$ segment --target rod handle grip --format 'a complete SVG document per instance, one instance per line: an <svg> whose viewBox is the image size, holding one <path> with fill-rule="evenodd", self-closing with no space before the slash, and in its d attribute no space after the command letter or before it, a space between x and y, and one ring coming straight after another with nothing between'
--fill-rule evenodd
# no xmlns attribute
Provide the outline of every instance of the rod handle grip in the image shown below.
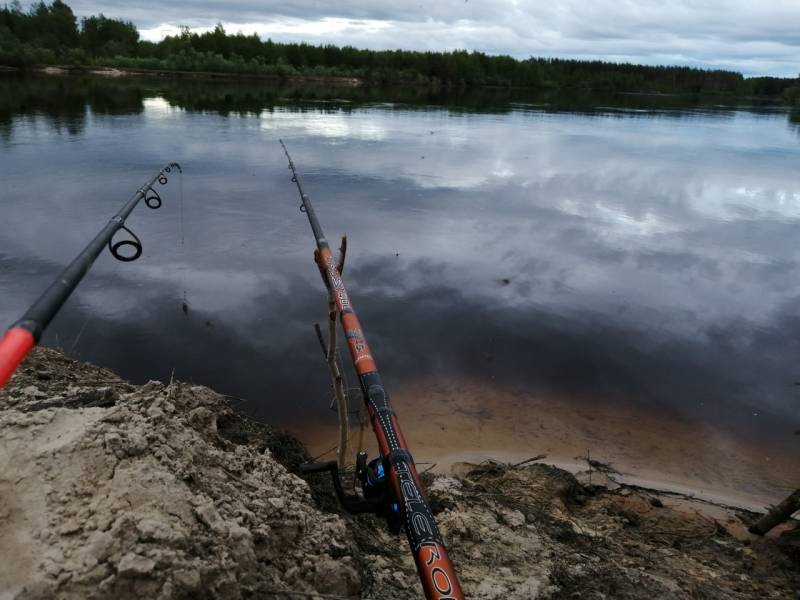
<svg viewBox="0 0 800 600"><path fill-rule="evenodd" d="M26 356L36 344L35 336L29 331L21 327L13 327L8 330L0 341L0 389L6 384L13 374L16 369Z"/></svg>

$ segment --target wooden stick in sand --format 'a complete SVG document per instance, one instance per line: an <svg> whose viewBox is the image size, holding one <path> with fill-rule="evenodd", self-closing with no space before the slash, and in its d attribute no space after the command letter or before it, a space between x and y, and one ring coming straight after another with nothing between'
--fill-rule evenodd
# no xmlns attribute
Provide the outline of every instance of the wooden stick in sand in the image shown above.
<svg viewBox="0 0 800 600"><path fill-rule="evenodd" d="M779 504L775 506L765 515L755 523L749 527L749 532L760 535L764 535L779 524L789 519L795 512L800 511L800 489L797 489L788 497Z"/></svg>
<svg viewBox="0 0 800 600"><path fill-rule="evenodd" d="M347 460L348 450L349 429L347 400L344 388L344 381L337 354L337 332L336 323L338 312L333 290L329 290L328 299L328 342L326 348L320 328L316 326L317 334L325 355L333 386L336 401L339 424L339 443L337 453L337 460L339 469L344 469ZM343 235L341 244L337 267L340 274L343 270L345 261L347 246L347 238Z"/></svg>

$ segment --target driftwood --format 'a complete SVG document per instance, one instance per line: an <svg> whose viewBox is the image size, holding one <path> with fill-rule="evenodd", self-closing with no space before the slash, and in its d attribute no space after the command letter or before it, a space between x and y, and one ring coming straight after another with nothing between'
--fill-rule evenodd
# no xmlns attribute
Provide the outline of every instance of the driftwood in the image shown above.
<svg viewBox="0 0 800 600"><path fill-rule="evenodd" d="M545 454L540 454L535 456L534 456L519 462L509 465L511 469L512 468L516 468L522 466L545 459L548 456Z"/></svg>
<svg viewBox="0 0 800 600"><path fill-rule="evenodd" d="M749 527L749 531L755 534L764 535L779 524L787 520L796 512L800 510L800 489L796 489L791 495L776 506L772 507L770 511L755 523Z"/></svg>

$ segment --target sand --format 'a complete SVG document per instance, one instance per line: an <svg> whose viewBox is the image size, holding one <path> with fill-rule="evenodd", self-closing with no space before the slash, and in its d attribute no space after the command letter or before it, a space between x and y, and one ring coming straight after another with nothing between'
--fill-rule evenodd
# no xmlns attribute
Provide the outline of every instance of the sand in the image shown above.
<svg viewBox="0 0 800 600"><path fill-rule="evenodd" d="M347 515L340 511L325 475L309 475L305 480L292 473L308 458L297 442L234 411L225 398L205 387L182 383L133 385L100 368L77 362L49 349L36 349L0 394L0 465L0 543L7 553L0 571L0 598L194 599L285 598L385 598L415 600L423 595L406 539L390 533L384 521L375 515ZM595 463L592 483L548 465L531 462L513 467L494 463L452 465L453 476L422 474L432 509L468 598L484 600L559 600L567 598L644 600L791 598L799 588L800 533L796 521L762 539L746 531L757 515L721 507L712 518L695 509L697 501L660 495L627 486L606 487ZM502 444L504 430L512 443L528 439L522 419L499 418L464 405L461 416L442 430L441 416L424 412L414 435L430 434L438 446L418 444L425 452L444 454L445 447L469 452ZM449 389L441 387L439 399L419 394L415 398L450 402ZM477 389L458 388L459 398L478 400ZM537 434L530 443L546 445L546 437Z"/></svg>
<svg viewBox="0 0 800 600"><path fill-rule="evenodd" d="M435 464L434 471L447 473L454 463L492 459L511 463L545 453L544 462L576 473L587 469L586 457L611 465L620 474L613 477L628 483L674 491L751 510L761 510L765 506L779 501L800 485L800 435L797 452L778 447L760 446L719 429L632 407L560 397L522 393L478 380L436 378L418 381L393 393L392 400L412 452L422 469ZM315 456L329 450L337 441L336 422L293 431ZM372 454L376 450L369 429L365 438ZM354 444L358 434L355 430L351 435Z"/></svg>

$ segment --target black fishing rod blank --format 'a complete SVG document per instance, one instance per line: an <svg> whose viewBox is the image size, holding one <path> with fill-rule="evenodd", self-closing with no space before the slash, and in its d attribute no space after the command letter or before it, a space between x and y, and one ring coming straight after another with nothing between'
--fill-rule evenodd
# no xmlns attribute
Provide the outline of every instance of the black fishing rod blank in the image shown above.
<svg viewBox="0 0 800 600"><path fill-rule="evenodd" d="M157 209L163 204L160 196L153 186L157 183L165 185L173 168L182 173L179 163L172 162L163 168L138 190L86 247L32 305L19 320L9 328L0 342L0 388L4 386L24 358L39 341L44 331L89 270L106 245L117 260L128 262L138 259L142 253L142 244L139 238L125 225L125 221L142 199L150 209ZM123 230L133 238L114 242L113 238L119 230Z"/></svg>
<svg viewBox="0 0 800 600"><path fill-rule="evenodd" d="M364 501L343 495L340 485L336 486L338 495L346 509L352 512L365 512L378 499L367 491L379 482L385 482L384 515L388 517L392 529L395 514L404 526L426 597L430 600L463 600L464 596L425 495L414 462L389 401L388 396L341 277L337 265L308 196L303 189L292 159L285 145L281 140L292 174L292 180L296 185L301 198L301 210L307 216L316 240L317 250L315 258L329 290L334 297L351 356L378 443L380 459L367 465L365 453L359 453L357 465L365 494ZM338 475L334 463L305 465L304 471L309 473L327 470L333 473L335 486Z"/></svg>

